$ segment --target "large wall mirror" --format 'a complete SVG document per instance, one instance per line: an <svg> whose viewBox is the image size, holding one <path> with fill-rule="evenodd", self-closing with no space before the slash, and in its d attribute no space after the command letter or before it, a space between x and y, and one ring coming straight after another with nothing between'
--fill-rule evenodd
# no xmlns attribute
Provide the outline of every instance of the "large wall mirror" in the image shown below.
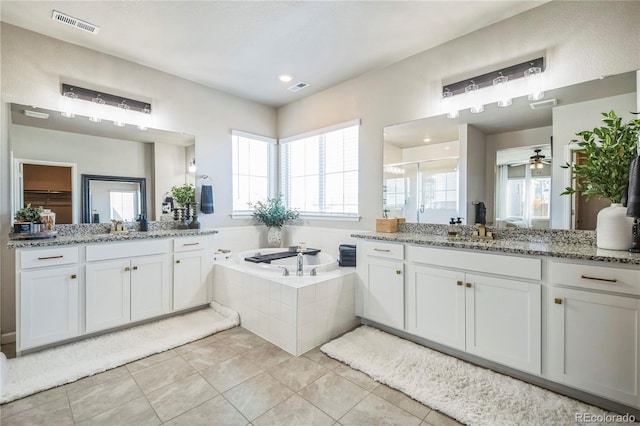
<svg viewBox="0 0 640 426"><path fill-rule="evenodd" d="M143 212L151 220L160 220L162 202L172 186L187 183L195 184L195 173L188 168L195 163L195 136L155 129L140 130L130 124L120 128L107 120L97 123L90 121L85 117L64 118L60 112L27 105L11 104L10 112L9 139L12 158L12 213L27 204L49 208L56 212L56 223L88 223L94 221L93 210L101 207L96 217L101 222L109 222L114 206L109 206L110 196L118 192L123 196L118 202L124 203L123 194L128 193L135 204L136 213L132 218ZM88 207L88 213L82 211L81 180L82 175L99 175L109 179L91 181L92 207ZM130 208L122 219L129 219ZM112 186L120 179L119 187ZM113 187L99 189L100 185ZM126 185L137 185L136 189Z"/></svg>
<svg viewBox="0 0 640 426"><path fill-rule="evenodd" d="M636 72L634 71L548 91L541 104L532 106L526 96L514 99L511 107L501 108L494 103L485 106L485 112L473 114L468 109L461 111L458 118L450 119L445 114L386 127L384 131L383 182L383 208L390 217L405 217L408 223L448 223L451 218L462 217L463 223L474 224L474 203L483 202L486 206L487 223L498 226L535 228L588 229L596 222L589 217L597 213L598 208L585 208L583 199L559 195L570 182L567 171L559 166L576 159L571 142L576 132L600 126L601 112L613 111L627 119L633 118L631 112L638 109L636 94ZM599 207L603 201L594 200L592 205ZM575 216L575 211L584 212L584 217Z"/></svg>

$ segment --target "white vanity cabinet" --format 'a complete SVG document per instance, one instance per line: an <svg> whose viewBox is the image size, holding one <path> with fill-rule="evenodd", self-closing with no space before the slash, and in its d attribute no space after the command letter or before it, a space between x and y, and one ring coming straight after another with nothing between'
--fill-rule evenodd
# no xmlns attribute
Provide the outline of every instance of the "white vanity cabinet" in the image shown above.
<svg viewBox="0 0 640 426"><path fill-rule="evenodd" d="M458 349L465 350L466 325L465 320L465 307L466 293L464 285L464 273L460 272L414 264L408 264L407 269L407 331L420 337Z"/></svg>
<svg viewBox="0 0 640 426"><path fill-rule="evenodd" d="M558 260L549 262L550 278L552 285L548 300L548 312L549 372L552 380L618 401L636 406L640 406L640 268L612 267L592 262L563 262Z"/></svg>
<svg viewBox="0 0 640 426"><path fill-rule="evenodd" d="M399 244L379 243L367 243L358 244L359 258L357 265L359 280L357 294L362 299L358 304L358 309L363 317L381 324L400 329L404 329L404 267L403 260L404 246Z"/></svg>
<svg viewBox="0 0 640 426"><path fill-rule="evenodd" d="M183 309L204 304L208 302L208 283L213 264L209 261L206 248L206 237L187 237L183 238L176 238L173 243L174 258L173 271L173 310Z"/></svg>
<svg viewBox="0 0 640 426"><path fill-rule="evenodd" d="M528 278L541 279L541 260L452 250L407 246L407 331L418 336L506 365L536 374L541 373L541 283L520 281ZM507 278L467 272L468 269L518 275ZM518 270L503 266L509 263L518 263Z"/></svg>
<svg viewBox="0 0 640 426"><path fill-rule="evenodd" d="M107 329L170 312L171 283L170 260L171 240L152 240L95 245L91 245L86 247L85 288L85 332L90 333Z"/></svg>
<svg viewBox="0 0 640 426"><path fill-rule="evenodd" d="M16 256L17 284L17 309L18 319L17 350L27 349L74 337L80 335L79 306L80 277L78 263L78 247L60 247L18 251Z"/></svg>

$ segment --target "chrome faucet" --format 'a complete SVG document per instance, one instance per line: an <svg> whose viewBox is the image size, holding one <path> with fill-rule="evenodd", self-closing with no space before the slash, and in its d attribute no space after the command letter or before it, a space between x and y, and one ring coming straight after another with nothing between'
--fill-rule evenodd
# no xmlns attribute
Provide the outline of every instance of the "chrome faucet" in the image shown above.
<svg viewBox="0 0 640 426"><path fill-rule="evenodd" d="M283 269L283 274L281 275L285 276L289 276L289 271L286 267L282 266L280 266L278 267Z"/></svg>
<svg viewBox="0 0 640 426"><path fill-rule="evenodd" d="M297 258L297 264L296 275L298 276L302 276L303 274L303 253L302 251L298 251Z"/></svg>

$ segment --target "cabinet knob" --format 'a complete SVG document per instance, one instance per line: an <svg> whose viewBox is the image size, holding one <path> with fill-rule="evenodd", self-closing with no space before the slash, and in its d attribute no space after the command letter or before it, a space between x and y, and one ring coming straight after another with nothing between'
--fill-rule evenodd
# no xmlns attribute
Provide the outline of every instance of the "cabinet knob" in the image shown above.
<svg viewBox="0 0 640 426"><path fill-rule="evenodd" d="M133 266L133 269L134 271L139 269L138 268L137 266Z"/></svg>
<svg viewBox="0 0 640 426"><path fill-rule="evenodd" d="M125 267L124 270L126 272L130 271L130 268L129 267Z"/></svg>
<svg viewBox="0 0 640 426"><path fill-rule="evenodd" d="M463 286L463 281L458 280L457 283L458 286Z"/></svg>
<svg viewBox="0 0 640 426"><path fill-rule="evenodd" d="M561 305L563 302L561 298L555 298L554 301L555 304Z"/></svg>
<svg viewBox="0 0 640 426"><path fill-rule="evenodd" d="M180 260L176 260L176 264L178 264L182 262Z"/></svg>
<svg viewBox="0 0 640 426"><path fill-rule="evenodd" d="M472 284L470 283L466 283L466 287L469 288L473 287L472 286Z"/></svg>
<svg viewBox="0 0 640 426"><path fill-rule="evenodd" d="M403 274L402 273L402 271L400 270L396 270L396 274L399 275Z"/></svg>
<svg viewBox="0 0 640 426"><path fill-rule="evenodd" d="M76 274L72 274L70 278L72 279L76 279L77 277L77 275Z"/></svg>

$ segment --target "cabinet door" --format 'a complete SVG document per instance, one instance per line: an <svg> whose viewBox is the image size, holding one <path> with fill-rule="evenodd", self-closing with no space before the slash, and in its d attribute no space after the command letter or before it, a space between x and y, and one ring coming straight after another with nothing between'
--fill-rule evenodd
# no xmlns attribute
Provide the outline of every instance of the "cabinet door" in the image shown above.
<svg viewBox="0 0 640 426"><path fill-rule="evenodd" d="M369 258L367 265L367 289L365 297L364 316L373 321L398 329L404 329L404 293L403 262L392 262L376 259Z"/></svg>
<svg viewBox="0 0 640 426"><path fill-rule="evenodd" d="M208 270L206 262L207 258L205 251L201 250L200 251L188 252L174 255L173 276L173 309L177 310L191 307L206 304L207 300L207 290Z"/></svg>
<svg viewBox="0 0 640 426"><path fill-rule="evenodd" d="M634 298L555 287L551 292L549 312L549 335L550 373L554 380L596 394L631 405L638 406L640 402L639 393L639 373L640 363L638 322L640 307L640 300Z"/></svg>
<svg viewBox="0 0 640 426"><path fill-rule="evenodd" d="M466 348L468 352L518 369L536 374L541 374L541 289L539 284L528 283L479 275L467 274L465 282L466 293Z"/></svg>
<svg viewBox="0 0 640 426"><path fill-rule="evenodd" d="M129 323L131 319L130 312L130 295L131 267L129 259L111 261L86 263L86 332L89 333L110 328Z"/></svg>
<svg viewBox="0 0 640 426"><path fill-rule="evenodd" d="M78 266L51 268L21 272L20 276L19 303L20 321L18 339L18 351L74 337L79 335L79 299Z"/></svg>
<svg viewBox="0 0 640 426"><path fill-rule="evenodd" d="M465 350L465 296L464 277L463 273L415 265L407 265L407 295L406 299L407 311L407 331L430 340L461 350Z"/></svg>
<svg viewBox="0 0 640 426"><path fill-rule="evenodd" d="M146 256L135 258L131 260L131 321L136 321L160 315L171 310L171 290L170 257L162 255L157 256Z"/></svg>

